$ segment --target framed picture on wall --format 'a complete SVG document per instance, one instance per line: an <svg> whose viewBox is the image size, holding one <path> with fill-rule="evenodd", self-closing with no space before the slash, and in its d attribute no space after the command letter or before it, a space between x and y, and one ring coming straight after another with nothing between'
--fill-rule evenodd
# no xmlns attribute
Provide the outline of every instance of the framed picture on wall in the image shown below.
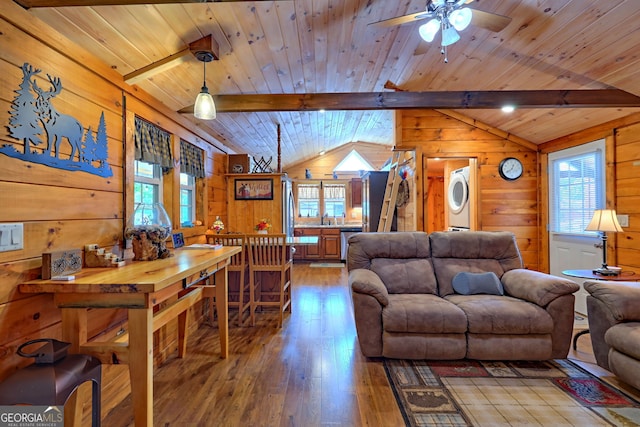
<svg viewBox="0 0 640 427"><path fill-rule="evenodd" d="M255 179L236 178L234 184L234 190L235 200L273 200L273 179L269 178Z"/></svg>

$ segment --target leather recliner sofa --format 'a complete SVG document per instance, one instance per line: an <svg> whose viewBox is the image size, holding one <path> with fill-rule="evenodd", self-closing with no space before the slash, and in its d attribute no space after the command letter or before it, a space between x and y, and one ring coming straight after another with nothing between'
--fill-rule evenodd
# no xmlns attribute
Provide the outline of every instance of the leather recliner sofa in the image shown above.
<svg viewBox="0 0 640 427"><path fill-rule="evenodd" d="M573 330L575 293L580 286L572 281L523 268L523 262L513 234L508 232L466 231L462 232L435 232L359 233L349 238L348 270L358 338L364 356L413 359L541 360L567 357ZM497 278L487 286L458 286L459 294L454 285L463 274L471 277L462 285L469 285L475 279L484 280L485 272Z"/></svg>
<svg viewBox="0 0 640 427"><path fill-rule="evenodd" d="M597 364L613 373L623 381L640 390L640 285L634 282L606 281L586 281L583 286L589 294L587 298L587 309L589 329L593 349Z"/></svg>

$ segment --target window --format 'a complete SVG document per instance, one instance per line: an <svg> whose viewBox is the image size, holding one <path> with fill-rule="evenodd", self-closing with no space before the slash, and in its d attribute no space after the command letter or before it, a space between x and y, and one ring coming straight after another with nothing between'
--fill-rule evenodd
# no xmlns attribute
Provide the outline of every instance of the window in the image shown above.
<svg viewBox="0 0 640 427"><path fill-rule="evenodd" d="M184 173L180 173L180 222L182 226L192 226L195 220L195 178L192 176Z"/></svg>
<svg viewBox="0 0 640 427"><path fill-rule="evenodd" d="M302 217L320 217L320 186L319 182L314 184L299 184L297 188L298 196L298 215Z"/></svg>
<svg viewBox="0 0 640 427"><path fill-rule="evenodd" d="M323 185L324 207L323 214L329 217L340 217L347 214L346 213L345 205L346 207L346 186L343 184L327 184Z"/></svg>
<svg viewBox="0 0 640 427"><path fill-rule="evenodd" d="M141 203L148 204L152 204L158 202L162 202L161 196L162 192L162 174L159 166L157 165L136 160L134 164L134 207Z"/></svg>
<svg viewBox="0 0 640 427"><path fill-rule="evenodd" d="M584 231L593 214L594 210L603 208L605 188L604 175L604 141L602 140L571 149L560 151L549 156L550 164L550 193L551 197L550 210L550 218L551 222L550 231L564 233L591 233Z"/></svg>
<svg viewBox="0 0 640 427"><path fill-rule="evenodd" d="M300 217L307 217L318 218L323 216L330 217L340 217L346 214L346 185L342 183L327 183L317 182L313 183L298 184L297 188L298 200L298 213Z"/></svg>

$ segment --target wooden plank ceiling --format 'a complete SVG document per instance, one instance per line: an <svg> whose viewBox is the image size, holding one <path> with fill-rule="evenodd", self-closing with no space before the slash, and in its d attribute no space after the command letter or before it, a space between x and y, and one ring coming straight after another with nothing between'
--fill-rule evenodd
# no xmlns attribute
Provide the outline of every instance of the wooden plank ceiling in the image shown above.
<svg viewBox="0 0 640 427"><path fill-rule="evenodd" d="M392 111L378 108L363 111L344 94L361 93L354 100L384 91L382 98L391 99L392 92L385 87L395 86L409 92L456 92L441 99L479 99L494 91L567 91L602 89L616 98L610 105L585 108L544 108L558 103L558 97L546 101L536 92L537 104L505 115L499 109L461 103L465 108L456 111L537 144L638 111L637 103L615 103L626 97L614 88L640 97L640 55L636 54L640 38L640 9L636 0L511 0L473 2L476 9L511 17L513 21L499 34L472 25L460 33L462 39L448 48L448 64L440 53L439 34L433 44L422 43L417 30L422 21L388 28L376 28L369 23L425 10L426 0L391 1L367 0L226 1L211 3L190 3L186 0L166 5L164 0L153 3L110 6L34 7L28 11L92 53L125 76L175 55L175 62L135 84L174 110L190 110L203 82L203 65L192 55L177 55L193 42L211 34L220 47L220 59L206 65L206 82L211 93L219 96L221 112L214 121L200 121L184 113L233 151L259 156L276 156L276 124L281 124L283 166L289 165L352 141L392 144L393 138ZM224 112L240 95L288 94L285 112L272 103L258 112ZM342 94L337 99L352 106L347 110L331 108L322 113L303 103L330 93ZM58 6L66 0L19 0L26 6ZM445 107L452 104L430 104L425 101L419 105ZM560 95L563 102L578 99ZM413 55L417 48L425 54ZM124 0L115 3L141 3ZM505 97L496 95L496 103Z"/></svg>

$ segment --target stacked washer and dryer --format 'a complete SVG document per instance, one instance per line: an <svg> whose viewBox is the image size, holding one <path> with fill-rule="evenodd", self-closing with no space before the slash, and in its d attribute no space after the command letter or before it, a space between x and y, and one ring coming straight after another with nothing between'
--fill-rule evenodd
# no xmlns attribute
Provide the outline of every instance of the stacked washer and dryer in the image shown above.
<svg viewBox="0 0 640 427"><path fill-rule="evenodd" d="M470 166L466 166L451 172L450 181L449 181L447 202L449 215L449 231L470 231L469 189Z"/></svg>

